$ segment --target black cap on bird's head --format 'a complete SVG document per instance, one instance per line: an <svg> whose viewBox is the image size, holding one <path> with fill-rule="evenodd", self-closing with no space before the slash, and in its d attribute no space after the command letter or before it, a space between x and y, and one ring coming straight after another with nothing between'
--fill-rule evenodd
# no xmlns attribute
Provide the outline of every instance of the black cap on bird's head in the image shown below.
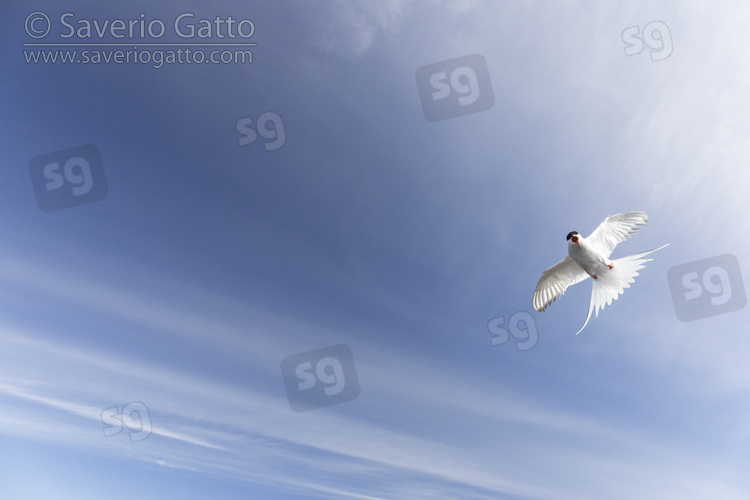
<svg viewBox="0 0 750 500"><path fill-rule="evenodd" d="M579 233L576 231L572 231L567 235L566 240L568 241L572 241L572 243L578 244L580 247L579 238Z"/></svg>

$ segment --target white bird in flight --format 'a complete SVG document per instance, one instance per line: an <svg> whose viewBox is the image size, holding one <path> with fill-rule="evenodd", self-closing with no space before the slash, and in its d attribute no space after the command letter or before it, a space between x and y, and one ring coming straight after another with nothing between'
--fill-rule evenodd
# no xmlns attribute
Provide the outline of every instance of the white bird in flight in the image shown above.
<svg viewBox="0 0 750 500"><path fill-rule="evenodd" d="M667 246L667 244L655 249L614 260L608 259L617 244L625 240L641 225L646 225L648 218L646 212L637 211L613 215L606 218L588 238L584 238L576 230L567 234L568 248L568 255L558 263L543 272L534 292L533 299L534 310L542 311L565 292L568 287L592 277L592 288L588 312L585 323L576 335L584 329L594 311L598 318L598 312L618 298L639 273L637 271L644 268L644 264L652 260L642 258Z"/></svg>

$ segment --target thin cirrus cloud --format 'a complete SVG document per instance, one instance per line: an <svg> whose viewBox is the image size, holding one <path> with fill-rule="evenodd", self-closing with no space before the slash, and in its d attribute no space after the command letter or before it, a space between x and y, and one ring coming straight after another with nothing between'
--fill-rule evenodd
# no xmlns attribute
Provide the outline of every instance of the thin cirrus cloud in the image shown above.
<svg viewBox="0 0 750 500"><path fill-rule="evenodd" d="M554 491L517 481L513 466L505 465L507 474L493 475L492 446L480 445L469 456L463 449L391 431L361 420L315 412L301 429L297 415L290 413L280 391L271 396L215 381L205 381L185 372L169 370L104 353L60 345L31 335L5 332L5 355L9 360L33 359L47 366L45 378L31 368L24 369L20 362L10 371L16 375L2 386L4 395L46 408L50 416L46 423L37 417L28 432L45 427L49 438L64 436L66 441L95 447L101 452L107 446L123 447L123 443L101 436L100 410L114 400L125 404L133 394L151 403L154 435L168 440L166 446L148 450L141 459L174 467L210 471L220 475L263 481L284 476L279 470L268 470L268 476L239 473L243 463L273 456L288 467L302 459L297 450L301 445L325 456L346 457L358 464L356 469L406 472L483 490L552 498ZM478 390L469 383L421 362L400 364L401 369L389 370L362 362L358 368L380 383L369 390L392 401L401 399L417 405L428 415L455 414L461 419L473 418L487 427L488 436L501 425L517 426L535 435L568 435L570 439L587 442L592 454L598 449L597 442L618 443L618 448L639 455L658 457L660 447L588 419L557 412L537 403L507 404L520 399L509 390ZM532 445L518 438L501 440L489 444L516 450L520 465L552 469L565 462L574 469L600 468L602 474L612 474L626 466L617 457L609 468L593 455L579 450L574 458L564 446L556 452L549 444ZM318 457L313 463L320 470L343 470L339 457L330 463ZM649 465L634 466L633 474L648 476ZM657 460L675 464L681 460L671 453ZM114 303L128 308L131 304L119 293ZM102 400L102 408L85 405L83 401ZM463 394L457 401L442 394ZM488 466L475 466L478 458ZM284 454L275 443L284 443ZM320 489L307 483L302 488ZM709 484L701 487L707 491L714 487ZM545 454L547 464L537 458ZM430 387L442 387L437 394ZM227 328L217 327L205 331L215 331ZM669 473L679 476L679 468ZM487 404L500 399L503 403Z"/></svg>

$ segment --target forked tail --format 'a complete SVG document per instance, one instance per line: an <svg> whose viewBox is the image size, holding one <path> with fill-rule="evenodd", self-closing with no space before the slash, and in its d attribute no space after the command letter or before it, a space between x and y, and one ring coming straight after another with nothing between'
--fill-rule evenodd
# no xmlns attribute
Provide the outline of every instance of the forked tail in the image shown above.
<svg viewBox="0 0 750 500"><path fill-rule="evenodd" d="M600 276L596 279L592 279L592 287L588 313L585 323L576 335L582 331L590 320L593 311L598 318L598 312L618 298L623 293L625 288L629 288L631 283L635 282L635 277L639 275L638 271L645 267L645 263L654 260L642 258L647 255L668 246L668 243L658 248L625 257L612 261L612 269Z"/></svg>

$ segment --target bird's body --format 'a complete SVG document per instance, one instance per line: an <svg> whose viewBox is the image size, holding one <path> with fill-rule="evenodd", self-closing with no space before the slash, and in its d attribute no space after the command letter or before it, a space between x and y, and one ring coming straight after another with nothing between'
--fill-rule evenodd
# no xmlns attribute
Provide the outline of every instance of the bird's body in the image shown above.
<svg viewBox="0 0 750 500"><path fill-rule="evenodd" d="M591 248L584 238L578 236L578 242L569 245L568 251L571 258L592 278L602 276L608 271L612 269L612 261L602 254L598 252L595 248Z"/></svg>
<svg viewBox="0 0 750 500"><path fill-rule="evenodd" d="M565 292L568 287L592 277L592 289L588 313L585 323L578 333L587 325L593 311L598 318L598 311L618 298L630 285L648 260L643 257L666 246L614 260L609 258L616 245L630 236L638 227L647 223L648 217L644 212L628 212L607 217L588 238L583 238L576 230L567 234L568 248L568 256L543 272L534 293L533 306L538 311L542 311Z"/></svg>

